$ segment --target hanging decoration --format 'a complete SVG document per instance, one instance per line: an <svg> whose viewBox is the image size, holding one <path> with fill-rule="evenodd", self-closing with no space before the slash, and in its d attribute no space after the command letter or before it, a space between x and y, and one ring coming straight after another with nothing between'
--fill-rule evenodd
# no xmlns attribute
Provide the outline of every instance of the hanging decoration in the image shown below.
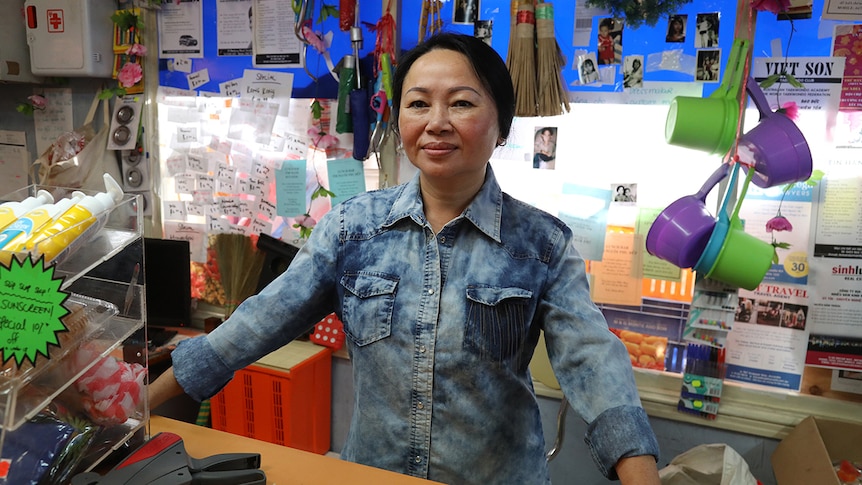
<svg viewBox="0 0 862 485"><path fill-rule="evenodd" d="M374 68L374 74L376 77L378 73L383 67L381 56L384 54L388 54L390 62L395 56L395 44L394 39L396 22L391 13L391 0L389 0L384 13L375 25L367 25L370 31L376 34L374 54L375 59Z"/></svg>
<svg viewBox="0 0 862 485"><path fill-rule="evenodd" d="M114 96L120 97L129 94L139 94L143 92L143 81L144 73L141 59L148 53L146 47L142 44L140 35L144 25L143 19L138 8L124 10L118 10L110 17L114 24L113 48L114 58L113 78L118 81L117 87L104 89L98 96L102 99L108 99Z"/></svg>
<svg viewBox="0 0 862 485"><path fill-rule="evenodd" d="M423 42L426 37L429 37L441 30L443 26L443 22L440 15L442 2L439 0L421 0L422 3L418 33L419 33L418 40L419 43Z"/></svg>
<svg viewBox="0 0 862 485"><path fill-rule="evenodd" d="M512 80L515 93L516 103L515 115L519 117L534 117L538 115L537 101L536 68L535 28L536 22L532 0L523 0L517 5L516 26L510 35L513 36L511 55L509 58L508 67Z"/></svg>
<svg viewBox="0 0 862 485"><path fill-rule="evenodd" d="M562 77L562 71L566 61L561 49L555 37L554 28L554 8L552 3L541 2L536 5L537 67L538 112L539 116L557 116L570 111L568 92Z"/></svg>
<svg viewBox="0 0 862 485"><path fill-rule="evenodd" d="M617 18L625 16L627 28L635 29L644 24L651 27L656 25L659 20L667 17L671 14L676 12L685 5L689 4L693 0L653 0L649 1L635 0L586 0L586 6L608 10L611 16Z"/></svg>

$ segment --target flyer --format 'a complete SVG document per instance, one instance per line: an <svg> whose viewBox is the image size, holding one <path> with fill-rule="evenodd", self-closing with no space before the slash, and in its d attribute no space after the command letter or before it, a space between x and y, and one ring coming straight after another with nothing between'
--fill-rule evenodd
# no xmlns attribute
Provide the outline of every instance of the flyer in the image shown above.
<svg viewBox="0 0 862 485"><path fill-rule="evenodd" d="M284 15L284 12L293 12L292 0L254 0L252 8L254 15L254 23L253 62L255 67L295 67L300 65L300 54L303 47L295 31L296 20L294 15Z"/></svg>
<svg viewBox="0 0 862 485"><path fill-rule="evenodd" d="M217 7L217 50L219 56L237 56L252 55L253 21L252 0L218 0Z"/></svg>
<svg viewBox="0 0 862 485"><path fill-rule="evenodd" d="M805 285L763 283L754 291L740 290L738 304L734 316L734 325L727 337L726 364L726 379L769 387L799 391L805 364L809 330L809 288Z"/></svg>
<svg viewBox="0 0 862 485"><path fill-rule="evenodd" d="M162 3L158 16L158 23L160 58L186 57L195 58L203 58L202 4L200 0L179 0L175 2Z"/></svg>
<svg viewBox="0 0 862 485"><path fill-rule="evenodd" d="M775 75L780 75L778 82L762 89L765 96L772 104L795 102L800 110L824 110L833 114L837 112L842 91L842 81L845 69L845 57L838 56L834 57L755 57L752 73L754 80L760 83ZM791 85L781 73L787 73L804 85L800 88ZM772 106L773 109L780 106Z"/></svg>

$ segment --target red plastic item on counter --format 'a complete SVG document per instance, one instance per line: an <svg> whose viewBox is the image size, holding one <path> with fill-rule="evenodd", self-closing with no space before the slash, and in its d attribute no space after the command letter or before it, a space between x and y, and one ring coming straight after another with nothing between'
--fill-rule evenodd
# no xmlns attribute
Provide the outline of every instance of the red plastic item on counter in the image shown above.
<svg viewBox="0 0 862 485"><path fill-rule="evenodd" d="M332 348L334 350L339 350L343 345L345 338L343 330L343 322L333 313L328 315L315 325L314 329L309 339L313 342L317 344Z"/></svg>

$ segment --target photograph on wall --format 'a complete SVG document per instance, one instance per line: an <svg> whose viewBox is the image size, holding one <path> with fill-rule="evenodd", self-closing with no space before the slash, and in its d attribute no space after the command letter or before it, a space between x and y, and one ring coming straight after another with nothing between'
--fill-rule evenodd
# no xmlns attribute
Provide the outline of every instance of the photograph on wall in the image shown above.
<svg viewBox="0 0 862 485"><path fill-rule="evenodd" d="M721 56L720 49L705 49L697 51L697 67L695 80L705 82L718 82L720 74Z"/></svg>
<svg viewBox="0 0 862 485"><path fill-rule="evenodd" d="M611 186L614 193L612 201L615 204L625 203L633 205L637 202L637 183L618 183Z"/></svg>
<svg viewBox="0 0 862 485"><path fill-rule="evenodd" d="M484 41L486 44L491 45L493 22L493 20L477 20L473 23L474 27L474 37L478 38Z"/></svg>
<svg viewBox="0 0 862 485"><path fill-rule="evenodd" d="M557 137L557 127L551 127L545 126L535 128L534 139L533 168L538 169L543 169L552 170L555 168Z"/></svg>
<svg viewBox="0 0 862 485"><path fill-rule="evenodd" d="M580 83L584 85L599 83L599 73L597 69L597 65L596 54L592 52L578 57L578 70Z"/></svg>
<svg viewBox="0 0 862 485"><path fill-rule="evenodd" d="M643 87L643 55L631 55L629 56L625 56L623 66L623 84L624 88L638 88Z"/></svg>
<svg viewBox="0 0 862 485"><path fill-rule="evenodd" d="M458 24L473 24L478 18L479 6L480 0L455 0L453 14L453 23Z"/></svg>
<svg viewBox="0 0 862 485"><path fill-rule="evenodd" d="M719 12L713 12L709 13L697 13L694 36L694 48L707 48L718 47L719 43Z"/></svg>
<svg viewBox="0 0 862 485"><path fill-rule="evenodd" d="M666 42L671 43L681 43L685 42L686 36L686 26L688 15L686 14L677 14L669 16L667 24Z"/></svg>
<svg viewBox="0 0 862 485"><path fill-rule="evenodd" d="M597 57L599 65L605 65L620 64L622 59L623 35L624 21L620 19L607 17L609 18L602 18L599 22L597 41Z"/></svg>

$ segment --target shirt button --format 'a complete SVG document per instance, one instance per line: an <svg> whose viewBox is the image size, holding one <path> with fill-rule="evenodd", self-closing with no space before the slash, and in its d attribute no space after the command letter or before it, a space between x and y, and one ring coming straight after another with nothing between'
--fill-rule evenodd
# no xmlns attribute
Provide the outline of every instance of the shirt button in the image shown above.
<svg viewBox="0 0 862 485"><path fill-rule="evenodd" d="M433 288L429 288L428 290L428 294L430 295L434 294L434 290Z"/></svg>
<svg viewBox="0 0 862 485"><path fill-rule="evenodd" d="M420 456L416 456L414 460L416 463L420 463L422 459L421 458Z"/></svg>
<svg viewBox="0 0 862 485"><path fill-rule="evenodd" d="M420 403L417 403L417 408L421 410L424 409L424 404L422 402L418 402Z"/></svg>
<svg viewBox="0 0 862 485"><path fill-rule="evenodd" d="M446 237L445 236L441 236L440 238L440 242L441 244L445 244L446 240Z"/></svg>
<svg viewBox="0 0 862 485"><path fill-rule="evenodd" d="M426 347L424 345L420 345L419 350L420 353L425 353L426 351Z"/></svg>

